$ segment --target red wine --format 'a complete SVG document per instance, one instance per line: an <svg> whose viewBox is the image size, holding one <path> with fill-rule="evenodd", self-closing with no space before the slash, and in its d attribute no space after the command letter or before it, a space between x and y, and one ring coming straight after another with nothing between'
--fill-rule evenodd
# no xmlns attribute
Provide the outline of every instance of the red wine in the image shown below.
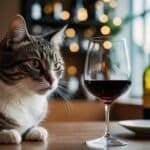
<svg viewBox="0 0 150 150"><path fill-rule="evenodd" d="M111 104L113 100L114 100L127 90L129 86L132 83L128 80L85 80L85 84L89 91L96 96L102 99L103 100L105 104Z"/></svg>

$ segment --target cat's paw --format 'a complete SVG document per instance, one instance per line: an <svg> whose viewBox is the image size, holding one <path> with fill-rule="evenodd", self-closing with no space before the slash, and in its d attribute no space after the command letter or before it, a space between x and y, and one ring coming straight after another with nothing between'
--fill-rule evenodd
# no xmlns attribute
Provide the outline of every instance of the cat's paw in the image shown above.
<svg viewBox="0 0 150 150"><path fill-rule="evenodd" d="M32 128L27 132L25 136L25 140L38 141L45 141L48 137L48 133L46 129L42 127L34 127Z"/></svg>
<svg viewBox="0 0 150 150"><path fill-rule="evenodd" d="M21 137L21 136L18 131L14 129L9 129L11 130L4 130L0 131L0 143L3 144L17 144L21 143L22 138Z"/></svg>

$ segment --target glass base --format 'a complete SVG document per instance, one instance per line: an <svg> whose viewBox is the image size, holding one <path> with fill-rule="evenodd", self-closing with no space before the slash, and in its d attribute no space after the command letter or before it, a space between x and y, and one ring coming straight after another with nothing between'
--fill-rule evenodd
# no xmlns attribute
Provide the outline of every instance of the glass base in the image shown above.
<svg viewBox="0 0 150 150"><path fill-rule="evenodd" d="M116 146L114 147L119 146L124 146L128 144L126 143L121 141L111 135L108 134L108 135L103 136L103 137L92 140L90 140L86 141L86 145L90 148L99 149L107 149L107 147L111 147Z"/></svg>

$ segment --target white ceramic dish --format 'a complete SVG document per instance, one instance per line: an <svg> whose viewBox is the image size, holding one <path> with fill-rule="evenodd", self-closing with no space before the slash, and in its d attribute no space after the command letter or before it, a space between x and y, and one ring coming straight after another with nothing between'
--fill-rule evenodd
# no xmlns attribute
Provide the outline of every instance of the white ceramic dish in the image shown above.
<svg viewBox="0 0 150 150"><path fill-rule="evenodd" d="M119 124L124 127L136 133L136 134L149 135L150 135L150 120L126 120L124 121L120 121Z"/></svg>

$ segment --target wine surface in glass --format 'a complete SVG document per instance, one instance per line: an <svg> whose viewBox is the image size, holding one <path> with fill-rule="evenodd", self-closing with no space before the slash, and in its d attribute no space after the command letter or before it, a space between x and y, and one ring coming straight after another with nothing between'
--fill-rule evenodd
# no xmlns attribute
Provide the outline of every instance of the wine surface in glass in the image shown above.
<svg viewBox="0 0 150 150"><path fill-rule="evenodd" d="M85 84L89 91L94 95L98 97L106 104L111 104L113 100L114 100L127 90L131 83L129 80L85 80Z"/></svg>

